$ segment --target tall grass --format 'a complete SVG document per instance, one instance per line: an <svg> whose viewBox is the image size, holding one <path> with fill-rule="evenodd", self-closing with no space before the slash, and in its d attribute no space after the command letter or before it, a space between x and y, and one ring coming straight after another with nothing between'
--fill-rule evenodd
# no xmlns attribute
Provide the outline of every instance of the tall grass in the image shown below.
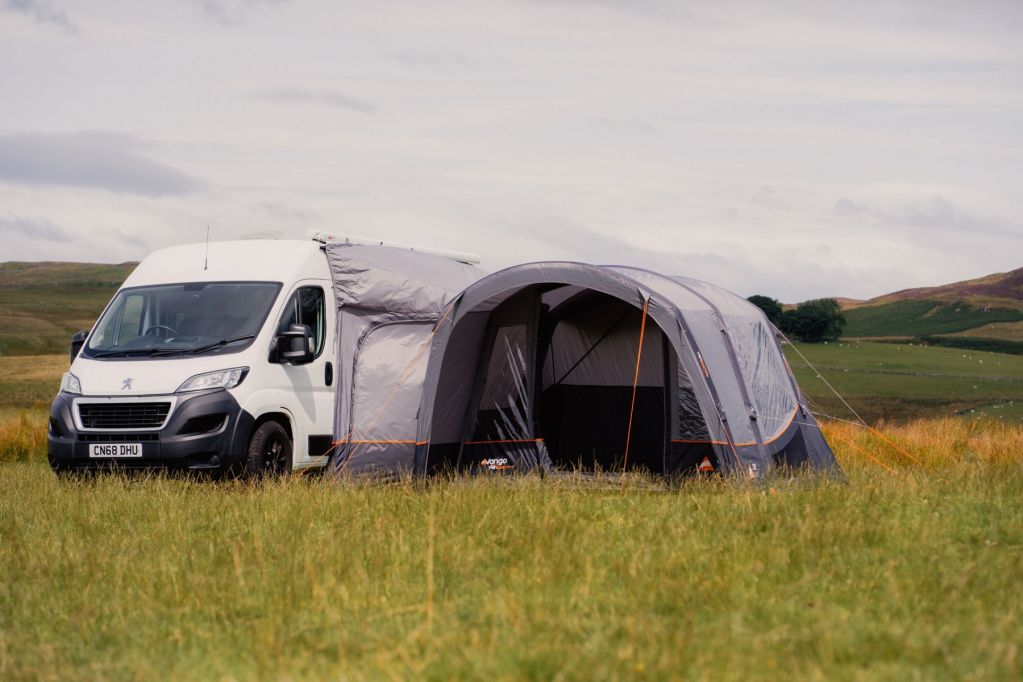
<svg viewBox="0 0 1023 682"><path fill-rule="evenodd" d="M980 466L987 470L1008 467L1019 467L1023 462L1023 426L991 420L970 420L954 418L916 420L903 424L880 424L870 428L849 422L829 421L823 423L823 431L829 443L845 468L915 469L931 472L937 470L961 473Z"/></svg>
<svg viewBox="0 0 1023 682"><path fill-rule="evenodd" d="M410 679L664 679L1018 679L1023 673L1023 465L1023 429L946 420L883 428L883 437L847 424L829 424L826 432L849 476L849 484L753 488L711 480L671 489L640 477L610 487L574 479L486 478L374 485L295 478L258 485L115 476L58 481L39 460L0 466L0 679Z"/></svg>
<svg viewBox="0 0 1023 682"><path fill-rule="evenodd" d="M46 444L47 414L41 410L13 409L0 408L0 462L39 461L45 457Z"/></svg>

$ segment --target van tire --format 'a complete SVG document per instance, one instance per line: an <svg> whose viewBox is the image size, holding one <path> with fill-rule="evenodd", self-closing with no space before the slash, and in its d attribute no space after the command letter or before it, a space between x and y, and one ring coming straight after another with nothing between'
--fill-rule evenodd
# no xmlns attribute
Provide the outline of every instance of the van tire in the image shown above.
<svg viewBox="0 0 1023 682"><path fill-rule="evenodd" d="M286 429L277 421L267 421L258 426L253 433L250 439L243 471L243 477L250 479L258 479L283 475L290 472L292 464L292 441Z"/></svg>

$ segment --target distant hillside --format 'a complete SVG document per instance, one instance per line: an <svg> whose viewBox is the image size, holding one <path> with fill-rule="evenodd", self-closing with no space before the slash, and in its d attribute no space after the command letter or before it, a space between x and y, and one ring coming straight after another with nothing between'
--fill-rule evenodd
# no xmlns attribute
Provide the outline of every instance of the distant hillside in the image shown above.
<svg viewBox="0 0 1023 682"><path fill-rule="evenodd" d="M840 299L847 318L845 336L852 338L900 338L953 347L988 350L1023 354L1023 268L1009 272L998 273L975 279L938 286L902 290L864 301Z"/></svg>
<svg viewBox="0 0 1023 682"><path fill-rule="evenodd" d="M132 263L113 265L98 264L42 262L37 263L9 262L0 264L0 355L23 355L67 352L72 334L79 329L89 329L115 291L138 264Z"/></svg>
<svg viewBox="0 0 1023 682"><path fill-rule="evenodd" d="M961 300L947 303L932 299L928 300L905 300L877 305L862 306L845 311L847 322L844 335L851 337L919 336L949 334L971 330L990 325L1023 321L1023 312L1012 308L979 308Z"/></svg>
<svg viewBox="0 0 1023 682"><path fill-rule="evenodd" d="M909 300L923 300L949 302L966 302L977 308L1010 308L1023 311L1023 267L1006 273L997 273L974 279L939 286L908 289L898 291L866 301L859 305L874 305Z"/></svg>

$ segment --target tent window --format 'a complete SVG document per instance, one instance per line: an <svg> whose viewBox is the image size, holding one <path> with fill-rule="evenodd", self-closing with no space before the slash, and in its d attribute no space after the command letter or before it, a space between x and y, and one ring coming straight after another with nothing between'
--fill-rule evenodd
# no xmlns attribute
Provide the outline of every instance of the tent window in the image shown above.
<svg viewBox="0 0 1023 682"><path fill-rule="evenodd" d="M531 430L528 417L528 391L527 326L522 324L500 326L497 330L487 368L474 431L474 439L512 440L529 438Z"/></svg>
<svg viewBox="0 0 1023 682"><path fill-rule="evenodd" d="M679 364L677 375L678 428L679 440L699 442L711 440L707 425L703 418L701 409L689 377L683 368Z"/></svg>

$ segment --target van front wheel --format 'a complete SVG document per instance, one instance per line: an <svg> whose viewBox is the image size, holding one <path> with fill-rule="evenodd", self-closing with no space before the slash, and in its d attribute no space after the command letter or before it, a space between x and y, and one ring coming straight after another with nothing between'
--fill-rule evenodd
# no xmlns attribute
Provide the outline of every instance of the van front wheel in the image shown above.
<svg viewBox="0 0 1023 682"><path fill-rule="evenodd" d="M275 421L267 421L259 426L253 433L249 443L245 464L244 474L246 478L257 479L270 476L276 476L289 472L291 467L292 453L292 442L287 432L282 425Z"/></svg>

